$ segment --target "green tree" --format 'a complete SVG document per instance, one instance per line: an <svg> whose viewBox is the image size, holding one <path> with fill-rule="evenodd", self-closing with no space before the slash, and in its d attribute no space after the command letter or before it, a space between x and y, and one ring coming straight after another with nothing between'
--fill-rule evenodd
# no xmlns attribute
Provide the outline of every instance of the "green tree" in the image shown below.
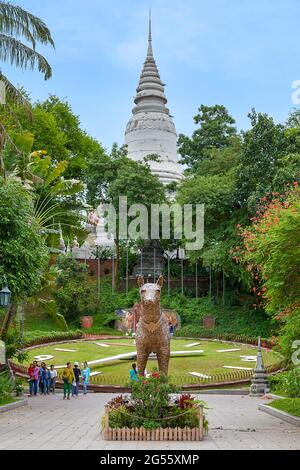
<svg viewBox="0 0 300 470"><path fill-rule="evenodd" d="M92 284L87 282L88 269L86 265L78 262L72 255L62 255L57 260L57 265L59 272L57 279L57 289L53 292L53 296L57 305L59 313L67 320L78 324L80 315L93 314L97 312L97 297L95 294Z"/></svg>
<svg viewBox="0 0 300 470"><path fill-rule="evenodd" d="M294 157L287 158L291 150L296 150L289 146L290 142L285 127L281 124L275 124L274 120L266 114L258 113L253 109L249 116L252 127L247 131L243 133L243 142L238 165L237 176L237 199L240 205L248 210L253 214L257 201L268 192L281 191L288 180L296 176L291 174ZM286 166L289 161L290 165ZM299 161L299 157L295 159Z"/></svg>
<svg viewBox="0 0 300 470"><path fill-rule="evenodd" d="M289 191L287 199L282 200L277 196L268 204L262 202L261 213L255 219L252 226L243 231L245 251L243 255L243 261L247 263L247 268L252 274L253 289L258 299L265 307L268 314L282 325L282 345L287 356L291 357L293 340L299 340L300 326L299 318L300 312L300 215L300 192L297 181L295 181L295 188Z"/></svg>
<svg viewBox="0 0 300 470"><path fill-rule="evenodd" d="M44 56L37 52L36 47L37 43L44 45L50 45L54 47L54 43L49 30L43 21L20 7L7 2L0 1L0 61L9 62L17 67L24 69L33 69L37 68L44 76L45 80L49 79L52 74L51 68ZM21 93L20 93L0 70L0 80L5 83L7 99L20 102L24 104L26 101ZM0 175L5 175L5 168L2 156L6 138L6 130L2 123L0 127Z"/></svg>
<svg viewBox="0 0 300 470"><path fill-rule="evenodd" d="M181 162L186 165L189 169L194 171L198 167L199 163L207 157L207 151L208 151L214 148L224 148L231 144L231 138L236 136L235 120L230 116L226 108L222 105L207 106L201 105L199 109L199 113L193 118L196 125L199 125L199 128L195 130L191 138L182 134L179 135L178 143L179 145L179 152L182 158Z"/></svg>
<svg viewBox="0 0 300 470"><path fill-rule="evenodd" d="M13 295L13 301L2 325L1 337L5 339L7 334L8 328L15 313L18 301L21 298L33 295L40 287L43 274L46 269L48 261L48 251L45 242L38 229L38 225L34 215L34 207L32 198L30 194L20 183L8 179L4 182L3 178L0 182L0 278L5 275Z"/></svg>

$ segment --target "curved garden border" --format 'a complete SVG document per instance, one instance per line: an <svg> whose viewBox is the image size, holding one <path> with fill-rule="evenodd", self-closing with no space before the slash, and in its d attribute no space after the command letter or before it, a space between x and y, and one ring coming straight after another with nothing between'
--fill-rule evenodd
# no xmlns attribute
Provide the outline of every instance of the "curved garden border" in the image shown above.
<svg viewBox="0 0 300 470"><path fill-rule="evenodd" d="M191 390L198 390L210 388L221 388L248 384L251 380L253 375L253 371L235 370L224 374L217 374L213 375L209 378L189 377L189 382L188 384L186 376L176 376L176 382L183 391ZM68 342L76 342L77 340L110 339L115 339L116 336L91 334L87 334L81 332L67 333L60 335L55 335L58 342L53 335L37 338L31 342L27 342L25 349L33 349L42 347L48 344L60 344ZM118 376L105 377L105 381L110 380L112 383L101 383L103 376L96 376L90 378L89 390L98 393L130 393L130 388L127 384L119 385L125 379ZM236 340L232 339L227 339L228 335L216 335L219 337L213 338L207 338L183 337L182 339L213 341L216 340L221 342L245 345L257 346L257 338L248 338L248 342L242 342L241 339L247 337L235 336ZM15 375L26 378L28 378L27 371L27 367L16 363L10 360L10 365ZM279 362L266 368L268 374L275 374L285 369L285 362L279 353L275 353L282 359ZM57 380L58 389L63 386L62 380ZM119 339L128 337L117 336ZM227 337L222 339L220 336Z"/></svg>

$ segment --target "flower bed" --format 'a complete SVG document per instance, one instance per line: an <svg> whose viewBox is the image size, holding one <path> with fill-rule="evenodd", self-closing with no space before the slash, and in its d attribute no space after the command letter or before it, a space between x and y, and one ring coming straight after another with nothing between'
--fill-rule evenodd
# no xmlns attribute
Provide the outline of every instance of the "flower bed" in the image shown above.
<svg viewBox="0 0 300 470"><path fill-rule="evenodd" d="M137 382L133 382L130 396L119 396L111 400L105 407L105 414L102 420L103 431L105 440L202 440L205 432L208 428L208 423L203 413L204 403L196 400L192 395L188 394L177 395L179 390L176 386L168 382L167 378L155 371L147 378L141 377Z"/></svg>

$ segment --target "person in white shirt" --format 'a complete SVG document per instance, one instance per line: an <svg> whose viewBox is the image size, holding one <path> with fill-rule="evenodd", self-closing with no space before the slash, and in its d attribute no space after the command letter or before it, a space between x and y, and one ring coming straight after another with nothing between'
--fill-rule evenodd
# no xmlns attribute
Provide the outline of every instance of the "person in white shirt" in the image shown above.
<svg viewBox="0 0 300 470"><path fill-rule="evenodd" d="M50 390L54 395L55 393L55 388L56 384L57 376L58 375L56 370L54 369L54 365L51 365L50 368Z"/></svg>

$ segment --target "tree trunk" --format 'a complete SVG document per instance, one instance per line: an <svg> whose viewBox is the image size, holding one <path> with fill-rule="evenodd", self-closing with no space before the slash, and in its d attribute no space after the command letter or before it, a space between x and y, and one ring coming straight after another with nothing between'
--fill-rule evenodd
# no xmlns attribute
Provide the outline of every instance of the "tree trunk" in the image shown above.
<svg viewBox="0 0 300 470"><path fill-rule="evenodd" d="M17 303L15 302L13 302L9 308L5 316L1 329L0 335L0 339L5 342L6 341L9 327L16 314L17 310Z"/></svg>
<svg viewBox="0 0 300 470"><path fill-rule="evenodd" d="M116 289L119 284L120 276L120 242L118 236L115 240L115 250L116 248L115 255L115 270L114 274L115 276L114 281L114 285Z"/></svg>
<svg viewBox="0 0 300 470"><path fill-rule="evenodd" d="M6 173L4 161L3 155L5 140L5 135L4 130L1 125L0 132L0 176L3 176L4 179L6 179Z"/></svg>

